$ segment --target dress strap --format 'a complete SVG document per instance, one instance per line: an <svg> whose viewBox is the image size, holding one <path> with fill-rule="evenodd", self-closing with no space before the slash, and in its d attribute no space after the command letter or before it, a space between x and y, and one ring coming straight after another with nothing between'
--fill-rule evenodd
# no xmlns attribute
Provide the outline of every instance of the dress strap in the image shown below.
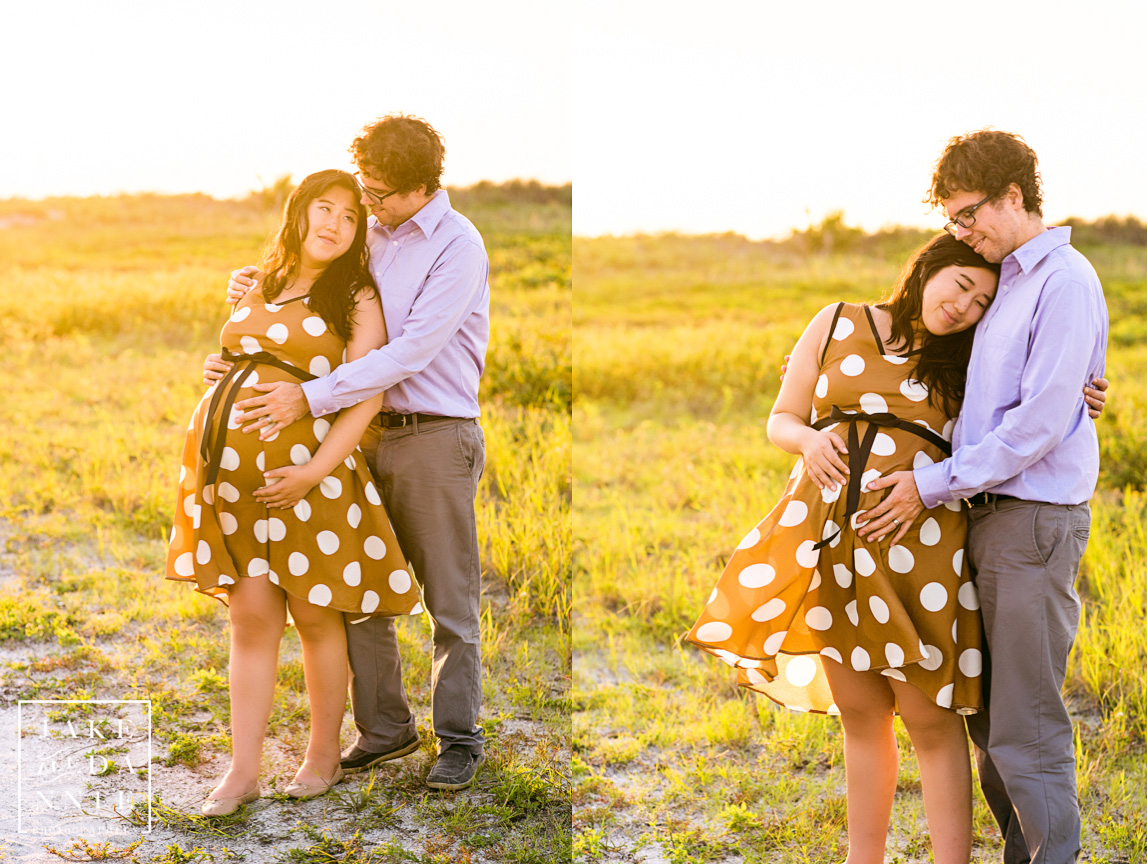
<svg viewBox="0 0 1147 864"><path fill-rule="evenodd" d="M886 353L884 344L880 336L869 306L866 303L863 307L871 330L877 346L878 350L882 355Z"/></svg>
<svg viewBox="0 0 1147 864"><path fill-rule="evenodd" d="M835 329L842 312L845 302L841 301L837 306L831 322L828 336L820 360L820 364L823 368L828 349L831 344Z"/></svg>

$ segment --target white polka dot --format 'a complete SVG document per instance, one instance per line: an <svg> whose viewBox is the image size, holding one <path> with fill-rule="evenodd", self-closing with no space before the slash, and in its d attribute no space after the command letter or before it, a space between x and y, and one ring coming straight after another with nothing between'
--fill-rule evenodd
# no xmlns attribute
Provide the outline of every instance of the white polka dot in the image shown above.
<svg viewBox="0 0 1147 864"><path fill-rule="evenodd" d="M281 304L271 303L265 303L264 306L265 310L272 313L275 313L281 310L282 306Z"/></svg>
<svg viewBox="0 0 1147 864"><path fill-rule="evenodd" d="M253 578L270 573L269 563L265 559L257 557L251 560L247 566L247 577Z"/></svg>
<svg viewBox="0 0 1147 864"><path fill-rule="evenodd" d="M958 664L961 671L965 676L970 678L979 676L982 671L982 653L977 649L972 648L964 651L960 654Z"/></svg>
<svg viewBox="0 0 1147 864"><path fill-rule="evenodd" d="M354 587L360 584L361 580L361 565L357 562L350 562L344 569L342 576L344 582L349 586Z"/></svg>
<svg viewBox="0 0 1147 864"><path fill-rule="evenodd" d="M832 337L834 340L841 341L845 339L854 332L854 324L850 319L842 317L837 320Z"/></svg>
<svg viewBox="0 0 1147 864"><path fill-rule="evenodd" d="M381 500L373 482L368 482L365 487L365 494L368 500L371 504L376 506L381 504Z"/></svg>
<svg viewBox="0 0 1147 864"><path fill-rule="evenodd" d="M771 620L779 616L785 612L786 607L784 601L778 597L770 600L756 609L751 616L754 621L763 622Z"/></svg>
<svg viewBox="0 0 1147 864"><path fill-rule="evenodd" d="M319 582L311 588L308 594L308 600L311 604L324 607L329 605L333 597L333 593L329 587Z"/></svg>
<svg viewBox="0 0 1147 864"><path fill-rule="evenodd" d="M842 361L840 367L840 371L845 375L851 377L856 377L863 373L865 366L863 358L856 354L851 354Z"/></svg>
<svg viewBox="0 0 1147 864"><path fill-rule="evenodd" d="M907 679L903 673L897 669L891 668L889 669L885 669L881 671L882 675L905 683Z"/></svg>
<svg viewBox="0 0 1147 864"><path fill-rule="evenodd" d="M271 570L267 571L268 580L273 584L278 585L280 584L278 574Z"/></svg>
<svg viewBox="0 0 1147 864"><path fill-rule="evenodd" d="M276 344L281 345L287 341L289 334L288 328L283 323L279 322L270 326L267 331L267 337Z"/></svg>
<svg viewBox="0 0 1147 864"><path fill-rule="evenodd" d="M192 527L197 530L200 526L202 513L202 505L196 504L193 509L192 516Z"/></svg>
<svg viewBox="0 0 1147 864"><path fill-rule="evenodd" d="M320 482L320 490L322 495L327 498L333 500L338 498L342 492L342 484L339 479L333 476L327 476Z"/></svg>
<svg viewBox="0 0 1147 864"><path fill-rule="evenodd" d="M236 323L241 322L249 316L251 312L251 307L248 306L235 310L230 319L230 321Z"/></svg>
<svg viewBox="0 0 1147 864"><path fill-rule="evenodd" d="M731 666L736 666L739 658L731 652L723 649L715 649L713 652L719 659Z"/></svg>
<svg viewBox="0 0 1147 864"><path fill-rule="evenodd" d="M817 662L809 656L795 656L786 663L785 678L794 686L799 687L807 686L815 677L817 670Z"/></svg>
<svg viewBox="0 0 1147 864"><path fill-rule="evenodd" d="M896 450L895 440L891 436L881 432L876 435L873 442L872 453L878 456L891 456L895 454Z"/></svg>
<svg viewBox="0 0 1147 864"><path fill-rule="evenodd" d="M810 568L816 567L820 556L820 550L814 548L815 542L811 540L807 540L802 542L796 551L796 561L801 567Z"/></svg>
<svg viewBox="0 0 1147 864"><path fill-rule="evenodd" d="M715 586L706 602L706 603L711 604L718 597L719 593L718 589Z"/></svg>
<svg viewBox="0 0 1147 864"><path fill-rule="evenodd" d="M885 656L889 665L893 668L903 666L905 658L905 653L901 647L895 643L890 642L885 645Z"/></svg>
<svg viewBox="0 0 1147 864"><path fill-rule="evenodd" d="M319 377L323 377L330 374L332 368L329 360L324 356L320 354L313 357L309 364L308 371L313 375Z"/></svg>
<svg viewBox="0 0 1147 864"><path fill-rule="evenodd" d="M934 460L929 455L923 451L918 451L913 458L913 469L919 469L934 464Z"/></svg>
<svg viewBox="0 0 1147 864"><path fill-rule="evenodd" d="M235 580L231 577L227 575L220 575L218 579L218 585L230 585L235 584Z"/></svg>
<svg viewBox="0 0 1147 864"><path fill-rule="evenodd" d="M858 626L859 622L857 607L857 600L854 599L847 604L845 608L846 614L853 626Z"/></svg>
<svg viewBox="0 0 1147 864"><path fill-rule="evenodd" d="M825 503L832 503L839 499L842 489L842 487L838 486L835 490L828 487L820 490L820 492L822 499Z"/></svg>
<svg viewBox="0 0 1147 864"><path fill-rule="evenodd" d="M929 517L920 528L919 537L922 544L928 546L935 546L941 540L941 530L938 522L933 517Z"/></svg>
<svg viewBox="0 0 1147 864"><path fill-rule="evenodd" d="M883 356L886 361L894 365L901 365L907 362L909 358L905 357L888 354L884 354Z"/></svg>
<svg viewBox="0 0 1147 864"><path fill-rule="evenodd" d="M953 620L951 634L953 643L958 644L957 632L958 618Z"/></svg>
<svg viewBox="0 0 1147 864"><path fill-rule="evenodd" d="M838 564L833 565L834 578L837 584L842 588L848 588L852 583L853 576L851 571L844 564Z"/></svg>
<svg viewBox="0 0 1147 864"><path fill-rule="evenodd" d="M805 622L809 628L820 631L827 630L831 627L832 619L831 611L821 605L808 610L805 616Z"/></svg>
<svg viewBox="0 0 1147 864"><path fill-rule="evenodd" d="M861 548L856 548L853 555L854 559L854 567L857 573L865 577L872 575L876 569L875 562L868 550Z"/></svg>
<svg viewBox="0 0 1147 864"><path fill-rule="evenodd" d="M190 517L192 515L195 504L195 496L193 492L185 497L183 503L183 510L186 516Z"/></svg>
<svg viewBox="0 0 1147 864"><path fill-rule="evenodd" d="M872 392L863 394L860 398L859 403L863 411L869 414L888 413L887 401L880 395Z"/></svg>
<svg viewBox="0 0 1147 864"><path fill-rule="evenodd" d="M780 525L786 527L794 527L802 523L808 515L808 508L806 504L799 500L791 500L785 509L779 521Z"/></svg>
<svg viewBox="0 0 1147 864"><path fill-rule="evenodd" d="M204 503L209 506L214 504L215 492L213 486L205 486L202 490L202 495Z"/></svg>
<svg viewBox="0 0 1147 864"><path fill-rule="evenodd" d="M358 505L353 502L348 509L347 516L347 521L351 528L357 528L361 521L362 516L362 512Z"/></svg>
<svg viewBox="0 0 1147 864"><path fill-rule="evenodd" d="M954 692L954 684L949 684L941 688L936 697L936 704L941 707L946 708L951 708Z"/></svg>
<svg viewBox="0 0 1147 864"><path fill-rule="evenodd" d="M821 539L824 540L833 537L829 544L829 548L834 548L839 545L841 539L840 528L835 522L830 519L826 521L822 531Z"/></svg>
<svg viewBox="0 0 1147 864"><path fill-rule="evenodd" d="M914 557L909 549L902 545L897 545L891 547L888 551L888 562L889 568L898 573L904 574L910 572L913 568L915 564Z"/></svg>
<svg viewBox="0 0 1147 864"><path fill-rule="evenodd" d="M405 570L399 569L391 572L388 578L388 583L392 591L397 594L404 594L408 592L412 586L412 581L409 573Z"/></svg>
<svg viewBox="0 0 1147 864"><path fill-rule="evenodd" d="M937 612L945 607L948 597L947 592L943 585L937 582L930 582L923 587L920 594L921 605L929 611Z"/></svg>
<svg viewBox="0 0 1147 864"><path fill-rule="evenodd" d="M759 686L766 683L767 679L758 671L751 668L746 670L746 675L749 682L753 685Z"/></svg>
<svg viewBox="0 0 1147 864"><path fill-rule="evenodd" d="M231 535L237 530L238 526L237 520L232 514L225 512L219 512L218 517L222 533L226 535Z"/></svg>
<svg viewBox="0 0 1147 864"><path fill-rule="evenodd" d="M356 468L357 464L353 454L349 456L344 461L344 465L346 465L349 470L354 471Z"/></svg>
<svg viewBox="0 0 1147 864"><path fill-rule="evenodd" d="M376 560L380 560L386 555L386 546L383 540L375 535L370 535L364 542L364 550L367 555Z"/></svg>
<svg viewBox="0 0 1147 864"><path fill-rule="evenodd" d="M268 539L268 521L263 519L258 519L254 524L253 529L254 535L258 543L266 543Z"/></svg>
<svg viewBox="0 0 1147 864"><path fill-rule="evenodd" d="M233 471L239 467L240 463L240 459L237 451L233 448L228 446L224 447L220 459L220 466L222 470Z"/></svg>
<svg viewBox="0 0 1147 864"><path fill-rule="evenodd" d="M776 572L774 567L765 563L756 563L743 568L738 575L738 581L744 588L757 589L769 584L775 577Z"/></svg>
<svg viewBox="0 0 1147 864"><path fill-rule="evenodd" d="M304 445L300 443L292 446L290 450L290 457L294 465L303 465L308 463L312 458L309 449Z"/></svg>
<svg viewBox="0 0 1147 864"><path fill-rule="evenodd" d="M810 414L809 425L811 426L816 424L818 420L818 414L815 405L811 407Z"/></svg>
<svg viewBox="0 0 1147 864"><path fill-rule="evenodd" d="M880 471L874 468L866 471L862 474L861 481L861 489L865 490L868 484L878 479L882 476Z"/></svg>
<svg viewBox="0 0 1147 864"><path fill-rule="evenodd" d="M288 567L289 571L292 575L299 576L303 575L309 570L309 559L302 552L293 552L288 559Z"/></svg>
<svg viewBox="0 0 1147 864"><path fill-rule="evenodd" d="M967 582L959 588L957 596L959 602L962 607L970 611L974 611L980 608L978 593L973 583Z"/></svg>
<svg viewBox="0 0 1147 864"><path fill-rule="evenodd" d="M756 528L754 528L739 542L737 549L743 549L750 548L755 545L760 541L761 537L760 531Z"/></svg>
<svg viewBox="0 0 1147 864"><path fill-rule="evenodd" d="M870 657L867 651L857 645L852 652L850 659L853 669L857 671L867 671L870 667Z"/></svg>
<svg viewBox="0 0 1147 864"><path fill-rule="evenodd" d="M239 490L235 486L225 481L218 484L217 489L219 496L230 503L234 503L239 500L240 496Z"/></svg>
<svg viewBox="0 0 1147 864"><path fill-rule="evenodd" d="M919 663L920 667L928 671L935 671L941 667L943 663L943 654L936 646L920 644L920 652L925 656Z"/></svg>
<svg viewBox="0 0 1147 864"><path fill-rule="evenodd" d="M883 624L888 622L890 615L888 605L880 598L872 595L869 599L869 604L871 612L878 623Z"/></svg>
<svg viewBox="0 0 1147 864"><path fill-rule="evenodd" d="M238 416L240 412L237 408L233 407L232 408L228 416L227 426L229 430L239 429L240 423Z"/></svg>
<svg viewBox="0 0 1147 864"><path fill-rule="evenodd" d="M843 663L842 657L837 649L830 646L826 646L819 651L821 655L832 659L839 663Z"/></svg>
<svg viewBox="0 0 1147 864"><path fill-rule="evenodd" d="M192 552L185 552L177 557L173 565L176 573L181 576L188 577L193 575L194 571L194 562Z"/></svg>
<svg viewBox="0 0 1147 864"><path fill-rule="evenodd" d="M304 499L302 499L292 508L295 515L300 521L305 522L309 520L311 513L311 505Z"/></svg>
<svg viewBox="0 0 1147 864"><path fill-rule="evenodd" d="M256 457L256 467L260 472L265 471L265 453L261 450Z"/></svg>
<svg viewBox="0 0 1147 864"><path fill-rule="evenodd" d="M313 425L313 431L316 438L319 442L323 441L331 428L331 424L327 420L320 418L314 420Z"/></svg>
<svg viewBox="0 0 1147 864"><path fill-rule="evenodd" d="M928 389L923 383L914 379L907 379L900 384L900 391L905 397L914 402L919 402L925 400L928 395Z"/></svg>
<svg viewBox="0 0 1147 864"><path fill-rule="evenodd" d="M784 640L787 635L787 631L780 631L768 637L763 646L764 653L768 656L776 655L780 650Z"/></svg>
<svg viewBox="0 0 1147 864"><path fill-rule="evenodd" d="M964 559L964 548L959 548L953 555L952 565L955 573L962 576Z"/></svg>
<svg viewBox="0 0 1147 864"><path fill-rule="evenodd" d="M263 349L257 339L249 335L244 335L240 340L242 352L248 354L257 354Z"/></svg>
<svg viewBox="0 0 1147 864"><path fill-rule="evenodd" d="M243 388L254 388L260 381L258 371L253 369L244 377L243 384Z"/></svg>
<svg viewBox="0 0 1147 864"><path fill-rule="evenodd" d="M820 587L822 579L819 571L814 571L808 588L806 593L811 593Z"/></svg>
<svg viewBox="0 0 1147 864"><path fill-rule="evenodd" d="M722 642L728 640L732 634L732 628L728 623L717 621L712 621L705 624L698 628L696 636L699 641L709 643Z"/></svg>
<svg viewBox="0 0 1147 864"><path fill-rule="evenodd" d="M822 373L817 380L814 392L816 397L820 398L824 398L827 396L828 388L828 376Z"/></svg>
<svg viewBox="0 0 1147 864"><path fill-rule="evenodd" d="M268 521L268 536L271 542L277 542L283 540L286 535L286 525L280 518L271 517Z"/></svg>
<svg viewBox="0 0 1147 864"><path fill-rule="evenodd" d="M340 544L338 536L333 531L325 530L318 533L316 540L320 550L327 555L334 554L338 549Z"/></svg>
<svg viewBox="0 0 1147 864"><path fill-rule="evenodd" d="M326 323L322 318L315 316L309 316L303 320L302 325L304 330L310 335L314 337L322 335L327 329Z"/></svg>
<svg viewBox="0 0 1147 864"><path fill-rule="evenodd" d="M958 499L953 501L944 502L943 506L948 509L955 512L960 512L963 506L961 500Z"/></svg>

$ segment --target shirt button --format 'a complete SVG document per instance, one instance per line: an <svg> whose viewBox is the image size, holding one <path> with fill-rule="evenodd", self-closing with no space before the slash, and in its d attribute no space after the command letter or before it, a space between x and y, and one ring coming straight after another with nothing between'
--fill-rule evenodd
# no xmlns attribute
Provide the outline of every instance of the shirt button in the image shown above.
<svg viewBox="0 0 1147 864"><path fill-rule="evenodd" d="M398 245L398 241L396 239L394 242L393 240L393 245L397 246Z"/></svg>

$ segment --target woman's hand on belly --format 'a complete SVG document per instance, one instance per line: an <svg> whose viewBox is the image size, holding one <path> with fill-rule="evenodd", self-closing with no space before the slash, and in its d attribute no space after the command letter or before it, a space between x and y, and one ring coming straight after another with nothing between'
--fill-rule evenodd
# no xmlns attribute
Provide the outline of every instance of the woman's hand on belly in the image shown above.
<svg viewBox="0 0 1147 864"><path fill-rule="evenodd" d="M268 484L254 491L253 497L268 507L285 509L294 507L321 479L309 464L300 466L290 465L264 472L264 477Z"/></svg>

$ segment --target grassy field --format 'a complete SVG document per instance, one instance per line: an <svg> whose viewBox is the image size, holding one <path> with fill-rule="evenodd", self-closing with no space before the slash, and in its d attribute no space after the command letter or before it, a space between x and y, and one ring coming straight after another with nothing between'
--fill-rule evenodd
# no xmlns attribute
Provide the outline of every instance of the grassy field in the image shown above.
<svg viewBox="0 0 1147 864"><path fill-rule="evenodd" d="M803 256L791 248L728 236L575 239L574 354L575 575L573 751L575 854L579 861L758 862L827 862L843 860L846 849L843 749L838 719L792 713L737 688L730 668L682 642L739 538L775 504L795 460L768 443L764 424L778 389L778 367L812 314L833 300L874 301L891 285L904 258L899 254ZM1099 424L1102 453L1100 488L1093 505L1093 529L1080 580L1085 615L1069 669L1068 698L1075 719L1086 861L1111 863L1147 861L1147 639L1142 626L1147 604L1147 247L1084 245L1103 282L1111 317L1108 373L1113 382L1110 406ZM924 862L931 859L916 763L899 722L902 759L888 854L891 862ZM975 860L999 861L999 835L977 789Z"/></svg>
<svg viewBox="0 0 1147 864"><path fill-rule="evenodd" d="M279 216L269 200L219 201L203 196L0 201L0 334L9 373L0 412L0 648L9 662L0 667L0 709L23 699L151 698L155 717L157 767L185 768L180 787L204 795L227 762L229 711L227 693L228 631L224 606L162 577L179 459L188 418L202 391L200 367L227 315L222 296L229 270L253 261ZM482 395L488 456L477 507L483 558L484 725L490 738L487 766L471 791L434 795L421 783L433 760L429 716L430 627L425 616L401 619L399 628L409 693L423 733L423 750L316 802L294 808L280 793L219 828L184 816L161 781L156 809L167 845L149 839L130 854L138 861L279 860L295 861L540 862L570 857L570 791L571 319L570 189L486 185L453 193L453 203L483 231L491 258L492 336ZM305 750L307 712L297 633L290 629L284 643L263 783L282 788ZM44 860L21 857L13 837L7 860Z"/></svg>

